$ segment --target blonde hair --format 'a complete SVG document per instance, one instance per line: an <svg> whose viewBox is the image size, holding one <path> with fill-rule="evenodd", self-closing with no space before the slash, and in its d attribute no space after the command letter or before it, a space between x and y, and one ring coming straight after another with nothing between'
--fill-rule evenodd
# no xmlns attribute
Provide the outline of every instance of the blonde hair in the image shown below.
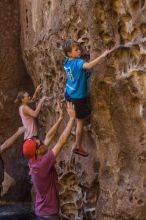
<svg viewBox="0 0 146 220"><path fill-rule="evenodd" d="M20 91L18 94L16 100L15 98L15 103L17 103L21 104L22 102L23 97L24 99L24 94L27 92L23 90L24 91Z"/></svg>

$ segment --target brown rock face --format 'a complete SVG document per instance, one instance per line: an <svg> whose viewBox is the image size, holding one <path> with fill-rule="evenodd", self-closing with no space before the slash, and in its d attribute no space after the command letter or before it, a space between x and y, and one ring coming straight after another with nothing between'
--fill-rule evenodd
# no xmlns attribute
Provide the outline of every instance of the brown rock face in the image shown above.
<svg viewBox="0 0 146 220"><path fill-rule="evenodd" d="M92 133L86 130L84 140L84 144L91 155L85 159L73 156L71 152L75 139L73 135L59 158L58 172L60 177L60 190L62 219L75 219L122 220L126 219L137 220L146 220L146 178L145 173L146 163L146 147L145 143L146 135L145 113L146 99L145 91L146 85L145 67L146 55L145 43L146 31L146 5L145 1L129 0L109 0L105 1L85 0L65 0L61 1L55 0L49 0L36 1L23 0L21 3L21 22L22 30L21 35L23 55L29 73L35 85L41 81L43 85L44 91L52 100L52 104L49 111L45 107L40 120L41 125L47 130L55 120L56 110L56 99L63 97L64 90L65 76L63 69L63 55L61 51L61 44L65 39L70 37L81 42L84 56L92 59L99 55L105 50L114 46L116 42L120 41L121 47L112 53L95 68L90 84L90 92L92 112L91 118L92 128Z"/></svg>
<svg viewBox="0 0 146 220"><path fill-rule="evenodd" d="M33 85L31 80L26 73L25 67L21 59L20 40L19 6L19 2L17 0L7 1L9 0L4 0L0 2L0 143L1 143L14 133L20 124L20 120L18 116L18 108L14 102L16 98L18 91L23 89L29 89L30 85ZM20 201L29 200L26 197L26 192L30 191L28 188L28 184L26 180L26 165L21 155L21 151L22 139L16 143L12 150L10 150L2 155L4 162L4 166L5 170L9 175L15 179L15 183L12 188L10 187L8 194L5 194L2 200L11 201ZM0 171L0 177L2 174Z"/></svg>

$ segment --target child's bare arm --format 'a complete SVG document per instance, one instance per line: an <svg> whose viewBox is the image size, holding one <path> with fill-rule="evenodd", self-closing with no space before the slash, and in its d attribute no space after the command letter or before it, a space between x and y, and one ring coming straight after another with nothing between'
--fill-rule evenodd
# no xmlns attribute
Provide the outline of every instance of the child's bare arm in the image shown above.
<svg viewBox="0 0 146 220"><path fill-rule="evenodd" d="M24 127L19 127L19 129L9 138L0 146L0 153L2 153L6 150L11 147L18 138L20 136L24 133L25 129Z"/></svg>
<svg viewBox="0 0 146 220"><path fill-rule="evenodd" d="M110 53L116 49L118 48L117 44L116 46L109 50L107 50L104 52L98 57L92 61L88 63L87 62L83 64L83 69L91 69L100 62L101 59L105 57Z"/></svg>
<svg viewBox="0 0 146 220"><path fill-rule="evenodd" d="M24 114L27 115L31 116L35 118L37 117L41 109L41 107L43 103L46 98L46 96L43 96L40 100L35 110L33 110L28 106L24 106L22 111L23 111Z"/></svg>

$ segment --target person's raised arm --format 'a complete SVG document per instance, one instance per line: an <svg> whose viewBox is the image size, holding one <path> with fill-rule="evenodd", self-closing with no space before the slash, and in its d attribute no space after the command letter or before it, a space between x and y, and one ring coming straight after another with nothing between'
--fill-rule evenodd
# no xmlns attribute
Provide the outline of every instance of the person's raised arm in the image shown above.
<svg viewBox="0 0 146 220"><path fill-rule="evenodd" d="M6 150L11 147L18 138L20 136L24 133L25 129L24 127L19 127L19 129L9 138L0 146L0 153L2 153Z"/></svg>
<svg viewBox="0 0 146 220"><path fill-rule="evenodd" d="M75 118L75 114L74 105L72 103L68 102L67 105L67 111L69 115L69 120L67 125L64 131L60 137L58 141L55 146L54 146L52 150L55 156L57 156L61 150L63 146L66 142L71 132L74 122Z"/></svg>
<svg viewBox="0 0 146 220"><path fill-rule="evenodd" d="M38 85L31 99L32 103L33 102L36 100L37 96L40 92L42 89L42 85L40 85L42 84Z"/></svg>
<svg viewBox="0 0 146 220"><path fill-rule="evenodd" d="M23 111L24 114L27 115L31 116L35 118L37 117L41 109L41 107L43 103L46 98L46 96L43 96L40 100L35 110L33 110L28 106L24 106L22 111Z"/></svg>
<svg viewBox="0 0 146 220"><path fill-rule="evenodd" d="M57 121L53 126L48 132L45 138L44 143L47 147L48 146L55 136L62 121L64 117L64 112L61 104L59 103L58 102L59 117Z"/></svg>
<svg viewBox="0 0 146 220"><path fill-rule="evenodd" d="M106 57L107 55L113 51L118 48L117 44L116 46L109 50L104 51L101 55L92 61L88 63L87 62L83 64L83 69L91 69L100 62L102 58Z"/></svg>

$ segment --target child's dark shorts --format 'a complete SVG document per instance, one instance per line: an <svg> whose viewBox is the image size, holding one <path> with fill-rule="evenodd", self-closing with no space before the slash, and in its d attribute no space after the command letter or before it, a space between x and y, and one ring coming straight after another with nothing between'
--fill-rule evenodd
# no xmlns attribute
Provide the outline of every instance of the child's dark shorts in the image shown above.
<svg viewBox="0 0 146 220"><path fill-rule="evenodd" d="M65 93L65 97L66 101L72 102L73 103L75 107L76 117L78 119L84 119L90 115L91 113L88 102L88 98L76 99L71 98L67 93Z"/></svg>

